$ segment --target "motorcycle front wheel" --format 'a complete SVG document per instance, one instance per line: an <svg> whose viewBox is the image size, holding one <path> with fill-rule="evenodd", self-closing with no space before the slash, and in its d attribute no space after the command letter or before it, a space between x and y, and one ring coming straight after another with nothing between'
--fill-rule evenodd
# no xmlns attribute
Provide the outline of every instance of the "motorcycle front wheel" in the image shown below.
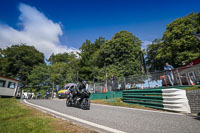
<svg viewBox="0 0 200 133"><path fill-rule="evenodd" d="M84 98L81 102L81 103L80 107L84 110L89 110L90 108L90 99L86 98Z"/></svg>

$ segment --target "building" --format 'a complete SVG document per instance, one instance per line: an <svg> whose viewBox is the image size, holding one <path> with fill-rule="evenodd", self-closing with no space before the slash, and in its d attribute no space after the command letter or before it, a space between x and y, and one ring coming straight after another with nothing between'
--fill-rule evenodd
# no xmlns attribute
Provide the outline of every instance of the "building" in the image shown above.
<svg viewBox="0 0 200 133"><path fill-rule="evenodd" d="M3 97L16 97L18 94L18 87L19 81L15 79L7 78L9 77L0 76L0 96Z"/></svg>
<svg viewBox="0 0 200 133"><path fill-rule="evenodd" d="M179 81L179 83L177 84L184 85L192 85L192 83L196 84L200 84L200 58L198 58L194 60L181 67L176 70L174 70L174 75L177 81Z"/></svg>

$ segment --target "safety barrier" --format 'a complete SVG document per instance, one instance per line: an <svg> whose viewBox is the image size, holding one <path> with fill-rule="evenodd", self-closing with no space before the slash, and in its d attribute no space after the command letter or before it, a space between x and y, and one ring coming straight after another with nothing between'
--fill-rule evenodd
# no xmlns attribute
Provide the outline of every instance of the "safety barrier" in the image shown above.
<svg viewBox="0 0 200 133"><path fill-rule="evenodd" d="M111 92L101 93L92 93L90 97L91 100L98 99L109 99L118 97L122 98L122 91L109 91Z"/></svg>
<svg viewBox="0 0 200 133"><path fill-rule="evenodd" d="M190 107L188 103L188 100L186 95L186 91L184 90L179 89L175 88L172 88L168 89L146 89L140 90L142 89L132 90L124 90L123 93L123 101L127 103L134 104L138 104L152 108L167 110L171 111L187 113L191 113Z"/></svg>

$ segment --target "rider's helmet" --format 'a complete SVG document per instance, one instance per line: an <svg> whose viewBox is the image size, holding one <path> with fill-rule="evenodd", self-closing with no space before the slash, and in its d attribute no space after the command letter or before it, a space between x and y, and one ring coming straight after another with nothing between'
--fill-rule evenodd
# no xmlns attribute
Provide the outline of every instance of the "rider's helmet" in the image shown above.
<svg viewBox="0 0 200 133"><path fill-rule="evenodd" d="M87 82L84 80L82 82L85 86Z"/></svg>

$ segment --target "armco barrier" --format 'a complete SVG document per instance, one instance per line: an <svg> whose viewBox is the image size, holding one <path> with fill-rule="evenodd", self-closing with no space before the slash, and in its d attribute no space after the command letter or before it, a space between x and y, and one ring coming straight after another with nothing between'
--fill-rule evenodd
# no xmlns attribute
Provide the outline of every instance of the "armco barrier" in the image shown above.
<svg viewBox="0 0 200 133"><path fill-rule="evenodd" d="M188 100L186 96L186 91L184 90L173 88L169 88L171 89L148 89L140 90L142 89L132 90L124 90L123 93L123 101L127 103L135 104L139 104L145 106L153 108L166 110L180 112L187 113L191 113L190 107L188 103Z"/></svg>
<svg viewBox="0 0 200 133"><path fill-rule="evenodd" d="M101 93L92 93L90 97L91 100L98 99L109 99L118 97L122 98L122 91L109 91L111 92Z"/></svg>

